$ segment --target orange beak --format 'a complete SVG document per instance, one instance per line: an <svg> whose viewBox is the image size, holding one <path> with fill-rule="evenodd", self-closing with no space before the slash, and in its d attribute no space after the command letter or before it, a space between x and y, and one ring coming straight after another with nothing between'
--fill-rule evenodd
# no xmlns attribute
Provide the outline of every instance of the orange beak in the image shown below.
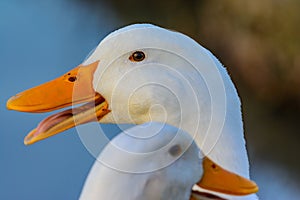
<svg viewBox="0 0 300 200"><path fill-rule="evenodd" d="M210 158L205 157L203 161L203 174L202 179L196 184L202 188L217 192L224 193L222 194L237 195L247 195L258 192L258 187L255 182L249 180L245 178L233 173L226 170L219 166L209 159Z"/></svg>
<svg viewBox="0 0 300 200"><path fill-rule="evenodd" d="M93 89L93 76L99 62L98 61L86 66L81 65L68 72L62 76L56 79L20 93L10 98L7 102L7 108L13 110L27 112L46 112L82 103L88 102L88 103L73 109L69 109L51 116L42 121L37 128L31 131L24 140L25 145L31 144L59 133L78 125L93 121L98 121L106 114L109 112L107 103L104 98Z"/></svg>

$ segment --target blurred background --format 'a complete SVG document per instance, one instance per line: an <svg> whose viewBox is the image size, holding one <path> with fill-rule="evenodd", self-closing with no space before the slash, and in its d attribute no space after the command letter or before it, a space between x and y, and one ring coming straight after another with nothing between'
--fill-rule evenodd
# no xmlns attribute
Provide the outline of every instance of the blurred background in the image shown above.
<svg viewBox="0 0 300 200"><path fill-rule="evenodd" d="M0 49L1 73L0 84L1 88L0 103L0 199L45 199L76 199L79 195L86 176L94 160L82 144L74 128L47 140L28 147L23 145L23 138L43 118L50 114L30 114L7 111L5 105L8 98L16 93L57 77L81 63L85 57L109 32L129 24L140 22L148 22L185 33L213 52L227 68L238 90L242 100L245 131L251 164L252 177L260 187L259 195L261 199L296 199L300 194L300 162L299 158L300 124L300 16L300 0L259 0L243 1L225 0L221 1L215 0L206 1L194 0L153 1L135 0L122 1L118 0L105 1L101 0L0 0ZM107 125L103 127L117 134L118 130L115 126Z"/></svg>

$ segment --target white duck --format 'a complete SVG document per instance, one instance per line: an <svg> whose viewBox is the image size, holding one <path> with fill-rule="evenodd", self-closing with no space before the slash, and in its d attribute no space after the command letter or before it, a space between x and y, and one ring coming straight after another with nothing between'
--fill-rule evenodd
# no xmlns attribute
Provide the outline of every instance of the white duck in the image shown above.
<svg viewBox="0 0 300 200"><path fill-rule="evenodd" d="M180 33L168 30L149 24L135 24L118 30L108 35L81 65L62 76L54 80L18 94L10 99L6 104L9 109L28 112L45 112L84 102L91 102L72 110L67 110L51 116L41 122L25 139L25 144L31 144L77 125L97 120L101 123L129 123L140 124L151 121L165 122L182 129L191 134L204 153L221 166L244 177L249 178L249 165L243 132L243 127L239 96L227 72L220 62L207 50L190 38Z"/></svg>
<svg viewBox="0 0 300 200"><path fill-rule="evenodd" d="M89 174L80 197L81 200L99 200L103 199L126 200L156 200L160 199L167 200L212 199L204 193L193 193L192 188L195 183L205 188L225 193L241 195L251 193L256 187L255 183L223 169L215 164L203 155L189 134L172 126L156 122L136 126L121 133L112 140L104 149L99 156ZM225 177L232 184L224 184Z"/></svg>

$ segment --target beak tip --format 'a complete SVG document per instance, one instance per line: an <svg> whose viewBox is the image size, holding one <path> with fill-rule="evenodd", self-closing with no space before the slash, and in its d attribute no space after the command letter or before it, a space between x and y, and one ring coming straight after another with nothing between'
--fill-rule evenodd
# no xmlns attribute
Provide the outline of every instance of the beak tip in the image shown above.
<svg viewBox="0 0 300 200"><path fill-rule="evenodd" d="M33 144L34 143L32 143L25 141L24 140L24 145L27 146L29 146Z"/></svg>
<svg viewBox="0 0 300 200"><path fill-rule="evenodd" d="M240 190L237 194L240 195L247 195L257 193L259 190L259 188L257 184L253 181L249 181L248 184L249 185L244 185L244 187L242 186L241 185Z"/></svg>
<svg viewBox="0 0 300 200"><path fill-rule="evenodd" d="M25 137L23 142L25 143L23 144L27 146L32 144L36 142L35 139L34 134L36 131L36 129L33 130Z"/></svg>
<svg viewBox="0 0 300 200"><path fill-rule="evenodd" d="M34 144L32 143L36 143L35 142L29 139L26 139L26 136L23 142L24 142L24 145L28 146Z"/></svg>
<svg viewBox="0 0 300 200"><path fill-rule="evenodd" d="M245 186L240 188L242 189L242 188L244 189L244 193L246 194L257 193L259 190L259 188L257 184L253 181L250 181L250 179L247 185L243 185Z"/></svg>
<svg viewBox="0 0 300 200"><path fill-rule="evenodd" d="M9 110L13 110L13 101L14 97L15 96L11 97L7 100L6 104L6 108Z"/></svg>
<svg viewBox="0 0 300 200"><path fill-rule="evenodd" d="M19 110L18 107L18 103L21 103L19 102L20 98L20 95L16 94L18 95L15 95L9 98L6 103L6 108L9 110Z"/></svg>
<svg viewBox="0 0 300 200"><path fill-rule="evenodd" d="M254 185L252 189L252 193L257 193L259 190L259 188L256 183L253 182Z"/></svg>
<svg viewBox="0 0 300 200"><path fill-rule="evenodd" d="M25 137L23 142L25 143L23 144L27 146L30 145L30 138L29 140L27 135L26 137Z"/></svg>

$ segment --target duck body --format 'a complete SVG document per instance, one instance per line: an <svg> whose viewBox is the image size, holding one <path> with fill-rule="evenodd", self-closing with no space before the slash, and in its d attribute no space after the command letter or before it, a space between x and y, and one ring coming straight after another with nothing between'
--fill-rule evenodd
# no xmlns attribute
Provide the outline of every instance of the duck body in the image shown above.
<svg viewBox="0 0 300 200"><path fill-rule="evenodd" d="M104 149L98 157L91 170L84 185L80 198L82 200L99 200L103 199L126 200L186 200L223 199L217 196L192 191L192 187L196 184L202 187L227 194L244 195L257 191L257 187L255 183L228 171L219 166L203 155L202 151L198 147L189 134L182 130L164 123L154 122L150 122L125 130L113 139ZM229 185L223 183L226 179Z"/></svg>
<svg viewBox="0 0 300 200"><path fill-rule="evenodd" d="M157 123L148 123L141 126L136 126L122 133L114 138L105 148L101 153L94 164L85 183L80 199L83 200L98 200L102 199L127 200L154 200L159 199L186 200L190 199L192 186L199 181L203 172L201 165L203 157L201 153L196 145L188 134L174 127ZM173 156L169 152L173 148Z"/></svg>

